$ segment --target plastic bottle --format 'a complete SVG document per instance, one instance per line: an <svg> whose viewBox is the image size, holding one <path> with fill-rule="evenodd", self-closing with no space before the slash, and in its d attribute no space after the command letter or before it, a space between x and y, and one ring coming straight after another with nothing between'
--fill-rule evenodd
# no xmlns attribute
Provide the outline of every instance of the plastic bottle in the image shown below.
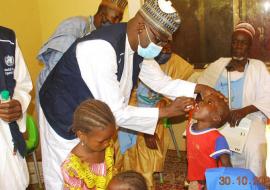
<svg viewBox="0 0 270 190"><path fill-rule="evenodd" d="M5 90L1 91L0 97L1 103L9 102L10 100L10 95L8 90Z"/></svg>

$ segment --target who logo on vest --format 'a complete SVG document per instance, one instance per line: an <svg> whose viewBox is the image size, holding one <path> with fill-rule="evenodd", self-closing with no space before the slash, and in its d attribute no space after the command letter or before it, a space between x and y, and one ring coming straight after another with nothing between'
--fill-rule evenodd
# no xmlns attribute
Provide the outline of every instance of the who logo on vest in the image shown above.
<svg viewBox="0 0 270 190"><path fill-rule="evenodd" d="M15 61L14 63L14 56L8 55L6 57L5 55L4 61L5 59L5 64L10 67L14 65Z"/></svg>

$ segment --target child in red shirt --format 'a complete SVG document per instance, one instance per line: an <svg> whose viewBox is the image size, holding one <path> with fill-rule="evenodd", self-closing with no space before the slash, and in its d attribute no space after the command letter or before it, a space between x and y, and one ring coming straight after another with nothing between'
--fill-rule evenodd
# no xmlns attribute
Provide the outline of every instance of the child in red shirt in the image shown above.
<svg viewBox="0 0 270 190"><path fill-rule="evenodd" d="M203 100L196 104L194 109L192 113L192 118L197 121L196 123L190 122L187 128L187 149L188 171L187 177L190 182L189 190L197 190L204 189L205 183L205 172L207 168L213 168L221 166L226 167L231 167L230 156L230 152L228 144L224 136L219 133L218 129L226 123L229 116L229 109L227 103L225 103L224 99L214 95L209 95L203 99Z"/></svg>

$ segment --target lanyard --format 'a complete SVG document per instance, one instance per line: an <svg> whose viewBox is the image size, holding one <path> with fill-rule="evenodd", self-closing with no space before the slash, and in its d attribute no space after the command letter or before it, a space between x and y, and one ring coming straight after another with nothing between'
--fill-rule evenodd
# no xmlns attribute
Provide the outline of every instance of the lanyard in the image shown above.
<svg viewBox="0 0 270 190"><path fill-rule="evenodd" d="M229 104L229 109L231 109L232 108L231 103L231 72L226 69L227 71L227 78L228 90L227 88L228 92L228 96ZM243 77L245 78L247 67L249 64L249 60L248 58L247 63L245 66L244 71L244 76Z"/></svg>

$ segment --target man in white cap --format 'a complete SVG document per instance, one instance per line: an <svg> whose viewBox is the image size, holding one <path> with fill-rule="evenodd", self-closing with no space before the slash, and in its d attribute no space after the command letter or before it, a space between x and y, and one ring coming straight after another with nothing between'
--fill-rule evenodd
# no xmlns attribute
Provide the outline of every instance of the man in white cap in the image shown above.
<svg viewBox="0 0 270 190"><path fill-rule="evenodd" d="M232 35L231 50L231 58L220 58L209 66L198 79L198 83L205 84L215 88L228 97L228 87L227 72L229 72L231 77L230 81L231 103L230 126L238 126L240 122L243 118L247 118L251 120L251 124L249 126L249 132L243 153L239 154L234 152L231 157L232 163L234 167L240 167L249 169L254 172L256 176L263 176L265 173L266 149L265 130L265 118L270 116L270 75L264 63L258 60L249 58L249 51L251 47L255 31L252 25L248 23L239 23L235 28Z"/></svg>
<svg viewBox="0 0 270 190"><path fill-rule="evenodd" d="M73 112L78 105L87 98L92 98L100 100L108 104L116 118L117 126L138 131L149 134L154 134L159 118L178 116L190 110L194 104L193 93L200 93L204 96L213 93L221 95L213 89L205 85L196 84L180 80L173 80L162 72L158 64L154 59L161 52L162 48L168 41L172 39L172 35L178 28L180 24L180 19L178 14L172 6L170 1L162 0L148 0L134 17L127 23L121 23L101 28L78 40L69 48L48 76L40 90L40 100L39 119L43 165L46 189L59 189L62 183L60 171L60 165L67 156L73 147L78 144L78 140L71 129ZM141 108L128 105L132 88L139 78L148 86L155 91L160 93L168 97L174 101L171 104L161 109L155 108Z"/></svg>
<svg viewBox="0 0 270 190"><path fill-rule="evenodd" d="M127 0L102 0L95 15L87 17L79 16L69 18L60 23L56 29L53 35L44 43L39 52L37 57L41 62L45 64L44 68L41 72L38 79L37 84L37 90L39 91L42 85L49 73L60 59L62 56L75 40L88 34L100 27L105 26L112 24L119 23L122 19L124 11L128 3Z"/></svg>

